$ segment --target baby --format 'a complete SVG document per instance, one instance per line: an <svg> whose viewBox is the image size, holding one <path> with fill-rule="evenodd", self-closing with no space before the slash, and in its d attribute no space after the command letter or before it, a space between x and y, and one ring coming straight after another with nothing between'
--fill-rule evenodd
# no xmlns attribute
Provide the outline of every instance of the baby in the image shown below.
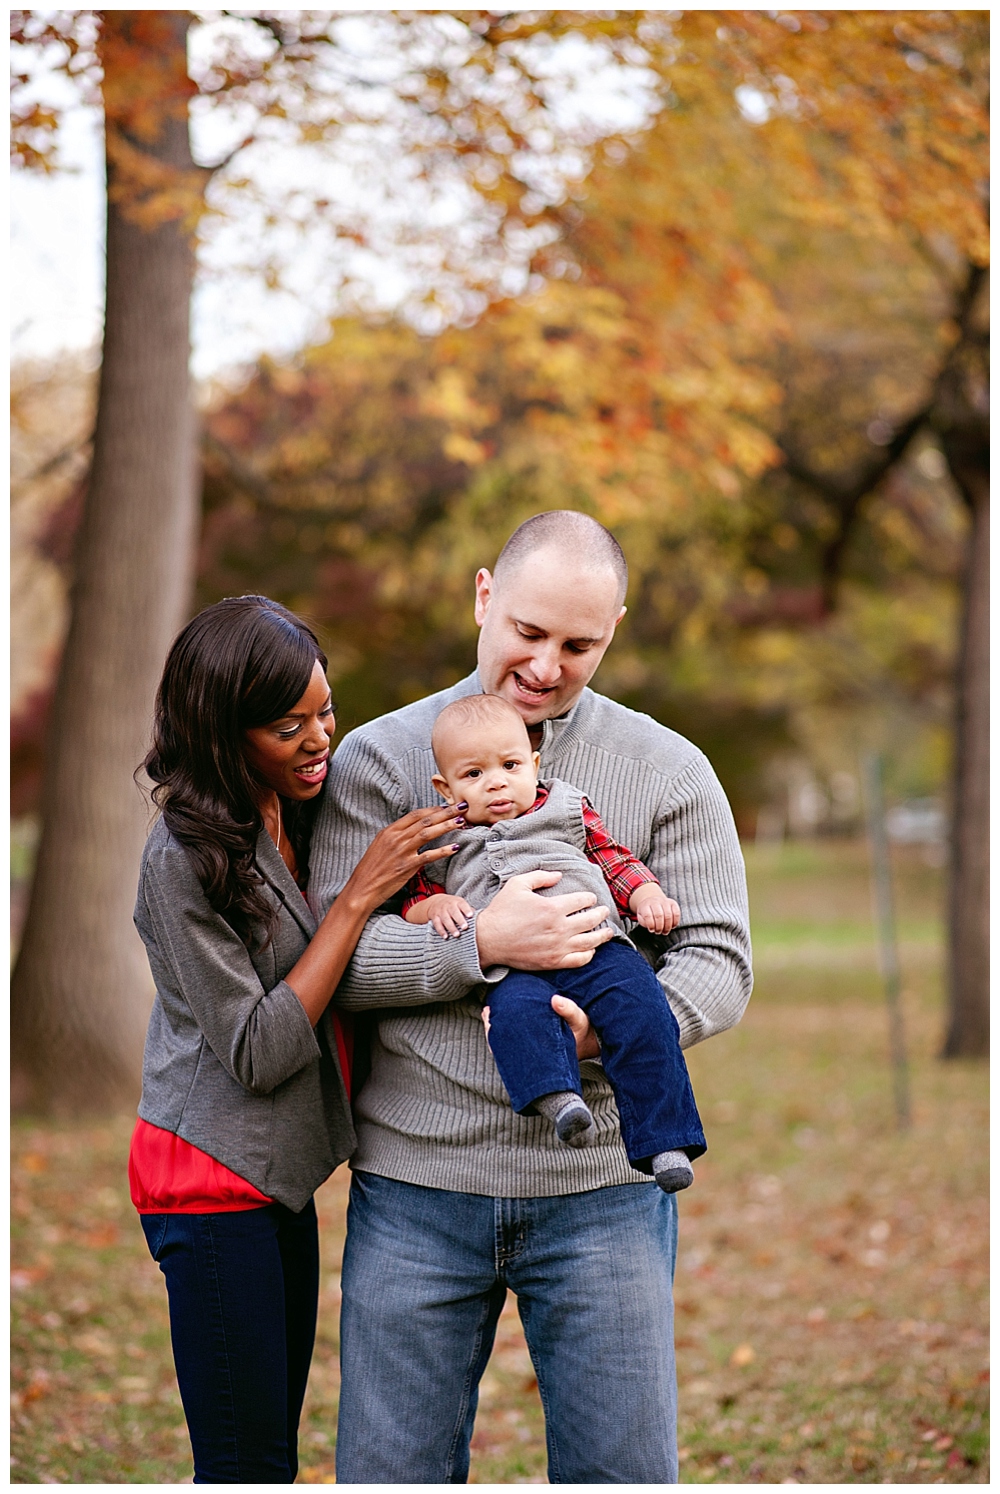
<svg viewBox="0 0 1000 1494"><path fill-rule="evenodd" d="M560 1141L579 1148L596 1135L593 1117L583 1098L573 1035L549 1003L555 992L572 998L587 1013L601 1043L603 1067L615 1093L625 1147L632 1167L653 1175L665 1193L686 1188L694 1180L690 1162L707 1148L680 1045L677 1021L650 966L628 938L621 918L628 916L655 934L668 933L680 919L679 905L666 896L650 870L610 836L584 794L559 778L538 783L539 754L532 751L524 722L513 706L496 695L473 695L452 702L439 714L432 734L436 789L449 804L466 804L467 831L454 857L435 868L446 877L444 890L422 872L408 884L403 916L411 923L431 923L442 937L461 934L475 910L484 908L510 876L540 869L562 873L554 892L593 891L601 903L612 893L614 938L597 948L589 964L559 971L511 971L490 990L490 1046L515 1112L540 1112L554 1123Z"/></svg>

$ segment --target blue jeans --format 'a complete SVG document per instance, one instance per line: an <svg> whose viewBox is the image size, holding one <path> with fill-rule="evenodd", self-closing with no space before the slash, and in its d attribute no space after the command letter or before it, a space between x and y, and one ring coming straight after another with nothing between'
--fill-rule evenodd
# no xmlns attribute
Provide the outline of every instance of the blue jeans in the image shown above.
<svg viewBox="0 0 1000 1494"><path fill-rule="evenodd" d="M166 1280L175 1368L192 1444L195 1483L293 1483L297 1470L297 1429L314 1344L319 1282L318 1229L313 1201L297 1215L278 1203L247 1211L193 1214L148 1214L140 1217L148 1245Z"/></svg>
<svg viewBox="0 0 1000 1494"><path fill-rule="evenodd" d="M551 1009L551 995L558 993L571 998L587 1013L600 1040L602 1065L615 1094L623 1139L630 1163L640 1171L651 1172L650 1160L661 1152L680 1148L693 1158L706 1152L705 1139L680 1045L678 1023L650 966L638 951L616 938L595 950L592 962L575 969L533 972L513 970L490 990L490 1047L514 1109L521 1114L543 1095L563 1091L582 1092L574 1039L566 1022Z"/></svg>
<svg viewBox="0 0 1000 1494"><path fill-rule="evenodd" d="M677 1478L672 1286L677 1230L676 1200L652 1183L619 1185L571 1195L530 1199L497 1198L426 1188L358 1171L353 1177L342 1276L341 1353L342 1380L336 1466L338 1483L465 1483L480 1378L488 1360L508 1286L515 1292L545 1412L549 1481L555 1483L673 1483Z"/></svg>

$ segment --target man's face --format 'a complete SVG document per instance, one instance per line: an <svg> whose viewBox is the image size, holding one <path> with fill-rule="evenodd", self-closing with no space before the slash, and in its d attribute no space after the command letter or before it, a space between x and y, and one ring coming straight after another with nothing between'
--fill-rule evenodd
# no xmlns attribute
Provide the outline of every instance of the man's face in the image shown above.
<svg viewBox="0 0 1000 1494"><path fill-rule="evenodd" d="M618 581L610 568L592 568L551 548L534 551L497 587L490 572L482 569L477 575L475 617L481 629L477 658L484 692L499 695L513 704L528 727L562 715L574 704L596 670L626 609L618 603Z"/></svg>

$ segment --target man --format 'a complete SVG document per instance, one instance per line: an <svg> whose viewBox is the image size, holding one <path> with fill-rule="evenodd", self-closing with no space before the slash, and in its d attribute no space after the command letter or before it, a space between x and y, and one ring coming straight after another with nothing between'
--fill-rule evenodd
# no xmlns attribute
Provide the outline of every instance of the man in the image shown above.
<svg viewBox="0 0 1000 1494"><path fill-rule="evenodd" d="M592 894L559 895L554 873L513 877L457 939L383 912L371 919L336 998L340 1008L374 1013L370 1074L355 1097L356 1151L342 1285L342 1380L336 1475L342 1483L465 1482L479 1382L508 1285L516 1295L545 1410L551 1483L666 1483L677 1481L672 1289L677 1227L676 1200L628 1165L612 1099L584 1013L560 997L552 999L577 1034L585 1092L599 1132L588 1148L567 1150L542 1117L515 1114L497 1075L480 1020L483 994L508 968L553 970L582 964L609 934ZM681 908L681 924L650 951L686 1047L740 1020L752 982L744 868L729 805L706 758L684 738L586 688L623 617L628 568L614 537L586 515L557 510L526 521L507 542L494 570L477 574L478 671L457 685L350 733L335 756L312 848L312 885L325 910L378 830L415 807L434 804L431 729L439 711L454 698L480 691L498 694L517 707L541 756L541 776L564 778L586 793L612 835L645 862Z"/></svg>

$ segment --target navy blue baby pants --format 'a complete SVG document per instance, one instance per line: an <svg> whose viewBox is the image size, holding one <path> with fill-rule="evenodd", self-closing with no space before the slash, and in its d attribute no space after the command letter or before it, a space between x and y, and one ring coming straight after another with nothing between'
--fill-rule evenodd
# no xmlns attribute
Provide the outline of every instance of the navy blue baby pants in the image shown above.
<svg viewBox="0 0 1000 1494"><path fill-rule="evenodd" d="M574 969L528 972L514 970L489 990L490 1046L514 1110L522 1114L544 1094L566 1091L582 1093L574 1040L567 1023L554 1012L550 1004L553 993L570 997L587 1013L601 1043L601 1061L616 1098L625 1148L633 1168L649 1173L651 1159L660 1152L677 1149L694 1158L706 1152L706 1143L679 1040L678 1023L651 968L639 951L615 938L596 949L592 962Z"/></svg>

